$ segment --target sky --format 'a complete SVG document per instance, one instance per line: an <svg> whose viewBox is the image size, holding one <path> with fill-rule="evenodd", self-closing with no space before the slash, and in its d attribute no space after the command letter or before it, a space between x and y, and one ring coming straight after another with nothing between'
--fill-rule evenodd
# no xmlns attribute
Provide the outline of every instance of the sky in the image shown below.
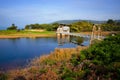
<svg viewBox="0 0 120 80"><path fill-rule="evenodd" d="M112 20L120 19L120 0L0 0L0 27L8 27L12 25L10 24L14 24L13 23L20 28L24 28L25 25L29 24L33 24L37 23L41 24L46 23L51 23L55 21L62 20L74 20L78 19L87 20L99 20L99 21L103 20L114 19Z"/></svg>

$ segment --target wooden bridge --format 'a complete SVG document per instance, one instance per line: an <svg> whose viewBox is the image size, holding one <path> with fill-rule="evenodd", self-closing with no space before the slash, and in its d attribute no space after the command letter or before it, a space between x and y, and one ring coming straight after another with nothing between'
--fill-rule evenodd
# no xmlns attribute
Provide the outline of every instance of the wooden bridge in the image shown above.
<svg viewBox="0 0 120 80"><path fill-rule="evenodd" d="M105 38L105 37L101 35L101 31L102 33L101 28L101 27L97 25L93 25L93 26L92 30L91 35L84 34L80 33L70 33L70 28L67 26L59 26L56 33L57 33L57 36L62 36L66 35L75 36L81 37L90 38L90 43L95 39L96 39L100 40Z"/></svg>
<svg viewBox="0 0 120 80"><path fill-rule="evenodd" d="M91 35L88 35L80 33L72 33L63 32L59 33L56 34L61 35L63 36L64 35L76 36L81 37L85 37L90 38ZM96 35L96 37L97 37L97 36Z"/></svg>

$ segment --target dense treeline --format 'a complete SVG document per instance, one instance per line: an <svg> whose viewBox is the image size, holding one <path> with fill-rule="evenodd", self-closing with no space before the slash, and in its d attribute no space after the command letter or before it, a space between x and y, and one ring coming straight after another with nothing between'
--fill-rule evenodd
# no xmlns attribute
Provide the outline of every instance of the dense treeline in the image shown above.
<svg viewBox="0 0 120 80"><path fill-rule="evenodd" d="M70 27L71 28L71 32L75 32L86 31L91 31L92 29L92 25L94 24L84 21L80 21L82 22L77 22L70 24L64 24L62 25L66 25ZM60 24L58 23L55 23L51 24L33 24L27 25L26 24L25 29L46 29L48 31L56 31Z"/></svg>
<svg viewBox="0 0 120 80"><path fill-rule="evenodd" d="M76 22L69 24L63 24L69 26L72 33L73 32L79 32L92 31L93 23L86 21L78 21L80 22ZM58 27L60 24L59 23L45 24L41 24L35 23L37 24L30 24L25 26L24 29L44 29L48 31L56 31ZM115 21L111 19L110 19L104 23L100 24L97 25L100 26L103 31L120 31L120 22ZM7 30L17 30L17 26L14 25L16 24L12 24L12 26L8 27Z"/></svg>
<svg viewBox="0 0 120 80"><path fill-rule="evenodd" d="M85 21L78 21L80 22L76 22L69 24L65 24L70 27L71 32L79 32L92 31L93 23ZM111 19L110 18L107 22L100 24L97 25L100 26L101 26L102 30L105 31L120 31L120 22L115 21ZM48 31L56 31L57 27L58 29L59 23L54 23L52 24L33 24L27 25L26 24L25 29L44 29Z"/></svg>
<svg viewBox="0 0 120 80"><path fill-rule="evenodd" d="M115 21L111 19L110 19L105 23L101 24L102 30L107 31L120 31L120 22Z"/></svg>
<svg viewBox="0 0 120 80"><path fill-rule="evenodd" d="M82 32L87 31L91 31L92 29L93 24L89 22L85 21L80 21L82 22L78 22L72 23L70 27L72 32L79 32L84 31Z"/></svg>
<svg viewBox="0 0 120 80"><path fill-rule="evenodd" d="M33 24L27 25L26 24L25 29L44 29L48 31L54 31L58 28L59 24L58 23L54 23L52 24Z"/></svg>

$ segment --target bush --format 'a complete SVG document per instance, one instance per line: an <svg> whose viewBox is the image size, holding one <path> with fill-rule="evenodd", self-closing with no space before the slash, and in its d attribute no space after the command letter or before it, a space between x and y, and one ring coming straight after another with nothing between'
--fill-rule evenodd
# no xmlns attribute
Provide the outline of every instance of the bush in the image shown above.
<svg viewBox="0 0 120 80"><path fill-rule="evenodd" d="M26 80L24 76L16 76L18 77L14 78L14 80Z"/></svg>
<svg viewBox="0 0 120 80"><path fill-rule="evenodd" d="M17 30L17 26L14 25L16 24L12 24L12 26L8 27L7 30Z"/></svg>
<svg viewBox="0 0 120 80"><path fill-rule="evenodd" d="M0 72L0 80L7 80L7 75L4 73Z"/></svg>
<svg viewBox="0 0 120 80"><path fill-rule="evenodd" d="M117 36L111 36L105 39L101 42L97 44L92 45L91 47L86 50L82 51L82 55L83 53L86 57L86 59L91 60L91 63L95 64L97 70L95 71L99 71L99 72L102 76L103 74L107 76L108 74L116 74L116 78L119 78L120 76L117 75L119 75L119 70L118 70L120 67L119 65L117 64L120 64L120 48L119 50L120 46L120 35L115 35ZM115 67L115 65L118 65L118 66ZM101 68L98 67L101 66ZM106 70L106 73L105 71L103 70ZM116 73L117 71L118 73ZM109 75L111 76L113 75ZM104 74L103 72L104 71Z"/></svg>

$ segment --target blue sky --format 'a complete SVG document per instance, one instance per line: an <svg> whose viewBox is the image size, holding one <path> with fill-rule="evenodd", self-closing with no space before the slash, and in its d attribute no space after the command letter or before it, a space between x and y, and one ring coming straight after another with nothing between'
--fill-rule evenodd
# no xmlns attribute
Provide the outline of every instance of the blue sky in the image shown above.
<svg viewBox="0 0 120 80"><path fill-rule="evenodd" d="M19 27L23 27L27 24L31 24L38 23L42 24L43 23L50 23L59 20L71 20L78 19L95 20L101 20L116 19L120 19L120 0L0 0L0 26L7 27L14 23Z"/></svg>

